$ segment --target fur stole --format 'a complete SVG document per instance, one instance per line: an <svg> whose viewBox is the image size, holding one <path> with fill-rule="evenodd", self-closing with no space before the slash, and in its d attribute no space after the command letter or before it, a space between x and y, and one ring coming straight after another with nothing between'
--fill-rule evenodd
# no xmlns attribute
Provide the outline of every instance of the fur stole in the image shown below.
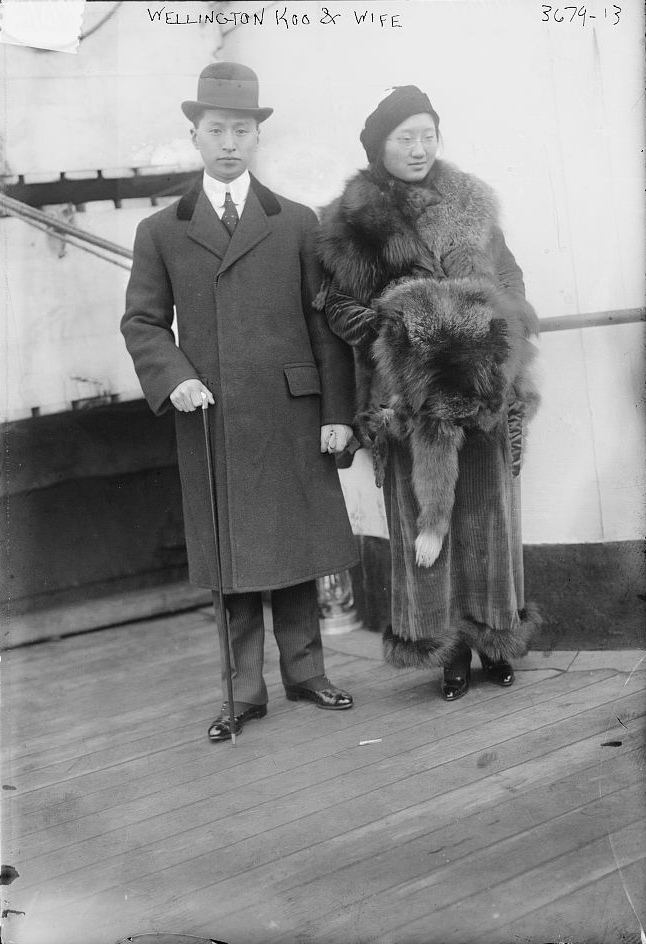
<svg viewBox="0 0 646 944"><path fill-rule="evenodd" d="M383 178L369 169L360 172L349 181L342 195L321 211L319 254L325 269L332 274L341 291L367 306L393 280L416 274L440 278L455 275L481 274L495 277L487 248L498 219L497 200L491 188L478 178L438 159L425 183L418 185L407 184L388 175Z"/></svg>

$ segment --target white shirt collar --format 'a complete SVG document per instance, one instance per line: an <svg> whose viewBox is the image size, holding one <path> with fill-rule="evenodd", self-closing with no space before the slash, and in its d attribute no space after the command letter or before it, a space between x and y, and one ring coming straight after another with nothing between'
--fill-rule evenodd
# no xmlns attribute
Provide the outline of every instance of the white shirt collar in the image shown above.
<svg viewBox="0 0 646 944"><path fill-rule="evenodd" d="M241 206L245 203L251 183L249 171L245 170L239 177L228 183L225 183L212 177L205 171L203 177L203 188L208 198L214 207L223 207L224 203L226 190L229 189L233 201L236 206Z"/></svg>

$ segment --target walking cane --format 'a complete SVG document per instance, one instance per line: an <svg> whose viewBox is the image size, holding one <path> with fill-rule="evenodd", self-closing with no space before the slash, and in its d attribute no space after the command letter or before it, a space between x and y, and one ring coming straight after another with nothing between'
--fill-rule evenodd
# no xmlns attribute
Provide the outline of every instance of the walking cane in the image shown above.
<svg viewBox="0 0 646 944"><path fill-rule="evenodd" d="M211 512L213 535L219 603L220 623L223 643L229 712L229 721L232 746L236 746L235 712L230 652L230 641L228 619L224 599L222 569L219 538L219 525L216 489L209 427L207 415L208 409L208 402L206 394L202 391L202 412L208 475Z"/></svg>

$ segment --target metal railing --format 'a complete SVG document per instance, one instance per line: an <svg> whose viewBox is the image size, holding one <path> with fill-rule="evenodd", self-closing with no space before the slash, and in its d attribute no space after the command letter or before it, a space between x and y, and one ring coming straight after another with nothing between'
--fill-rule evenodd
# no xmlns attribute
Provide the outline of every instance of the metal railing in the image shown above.
<svg viewBox="0 0 646 944"><path fill-rule="evenodd" d="M131 267L120 259L125 258L132 261L133 255L132 251L117 244L75 226L8 196L0 193L0 210L25 222L29 225L56 237L104 260L129 271Z"/></svg>
<svg viewBox="0 0 646 944"><path fill-rule="evenodd" d="M541 333L568 330L624 324L646 321L646 308L638 308L614 310L606 310L597 312L576 314L539 319Z"/></svg>

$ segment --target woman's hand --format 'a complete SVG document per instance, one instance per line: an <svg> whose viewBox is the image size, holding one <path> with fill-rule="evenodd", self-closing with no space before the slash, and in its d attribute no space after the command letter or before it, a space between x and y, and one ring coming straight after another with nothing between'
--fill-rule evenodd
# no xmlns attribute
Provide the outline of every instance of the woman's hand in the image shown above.
<svg viewBox="0 0 646 944"><path fill-rule="evenodd" d="M352 438L353 432L351 427L343 424L328 424L321 427L320 451L323 453L338 454L342 453Z"/></svg>

